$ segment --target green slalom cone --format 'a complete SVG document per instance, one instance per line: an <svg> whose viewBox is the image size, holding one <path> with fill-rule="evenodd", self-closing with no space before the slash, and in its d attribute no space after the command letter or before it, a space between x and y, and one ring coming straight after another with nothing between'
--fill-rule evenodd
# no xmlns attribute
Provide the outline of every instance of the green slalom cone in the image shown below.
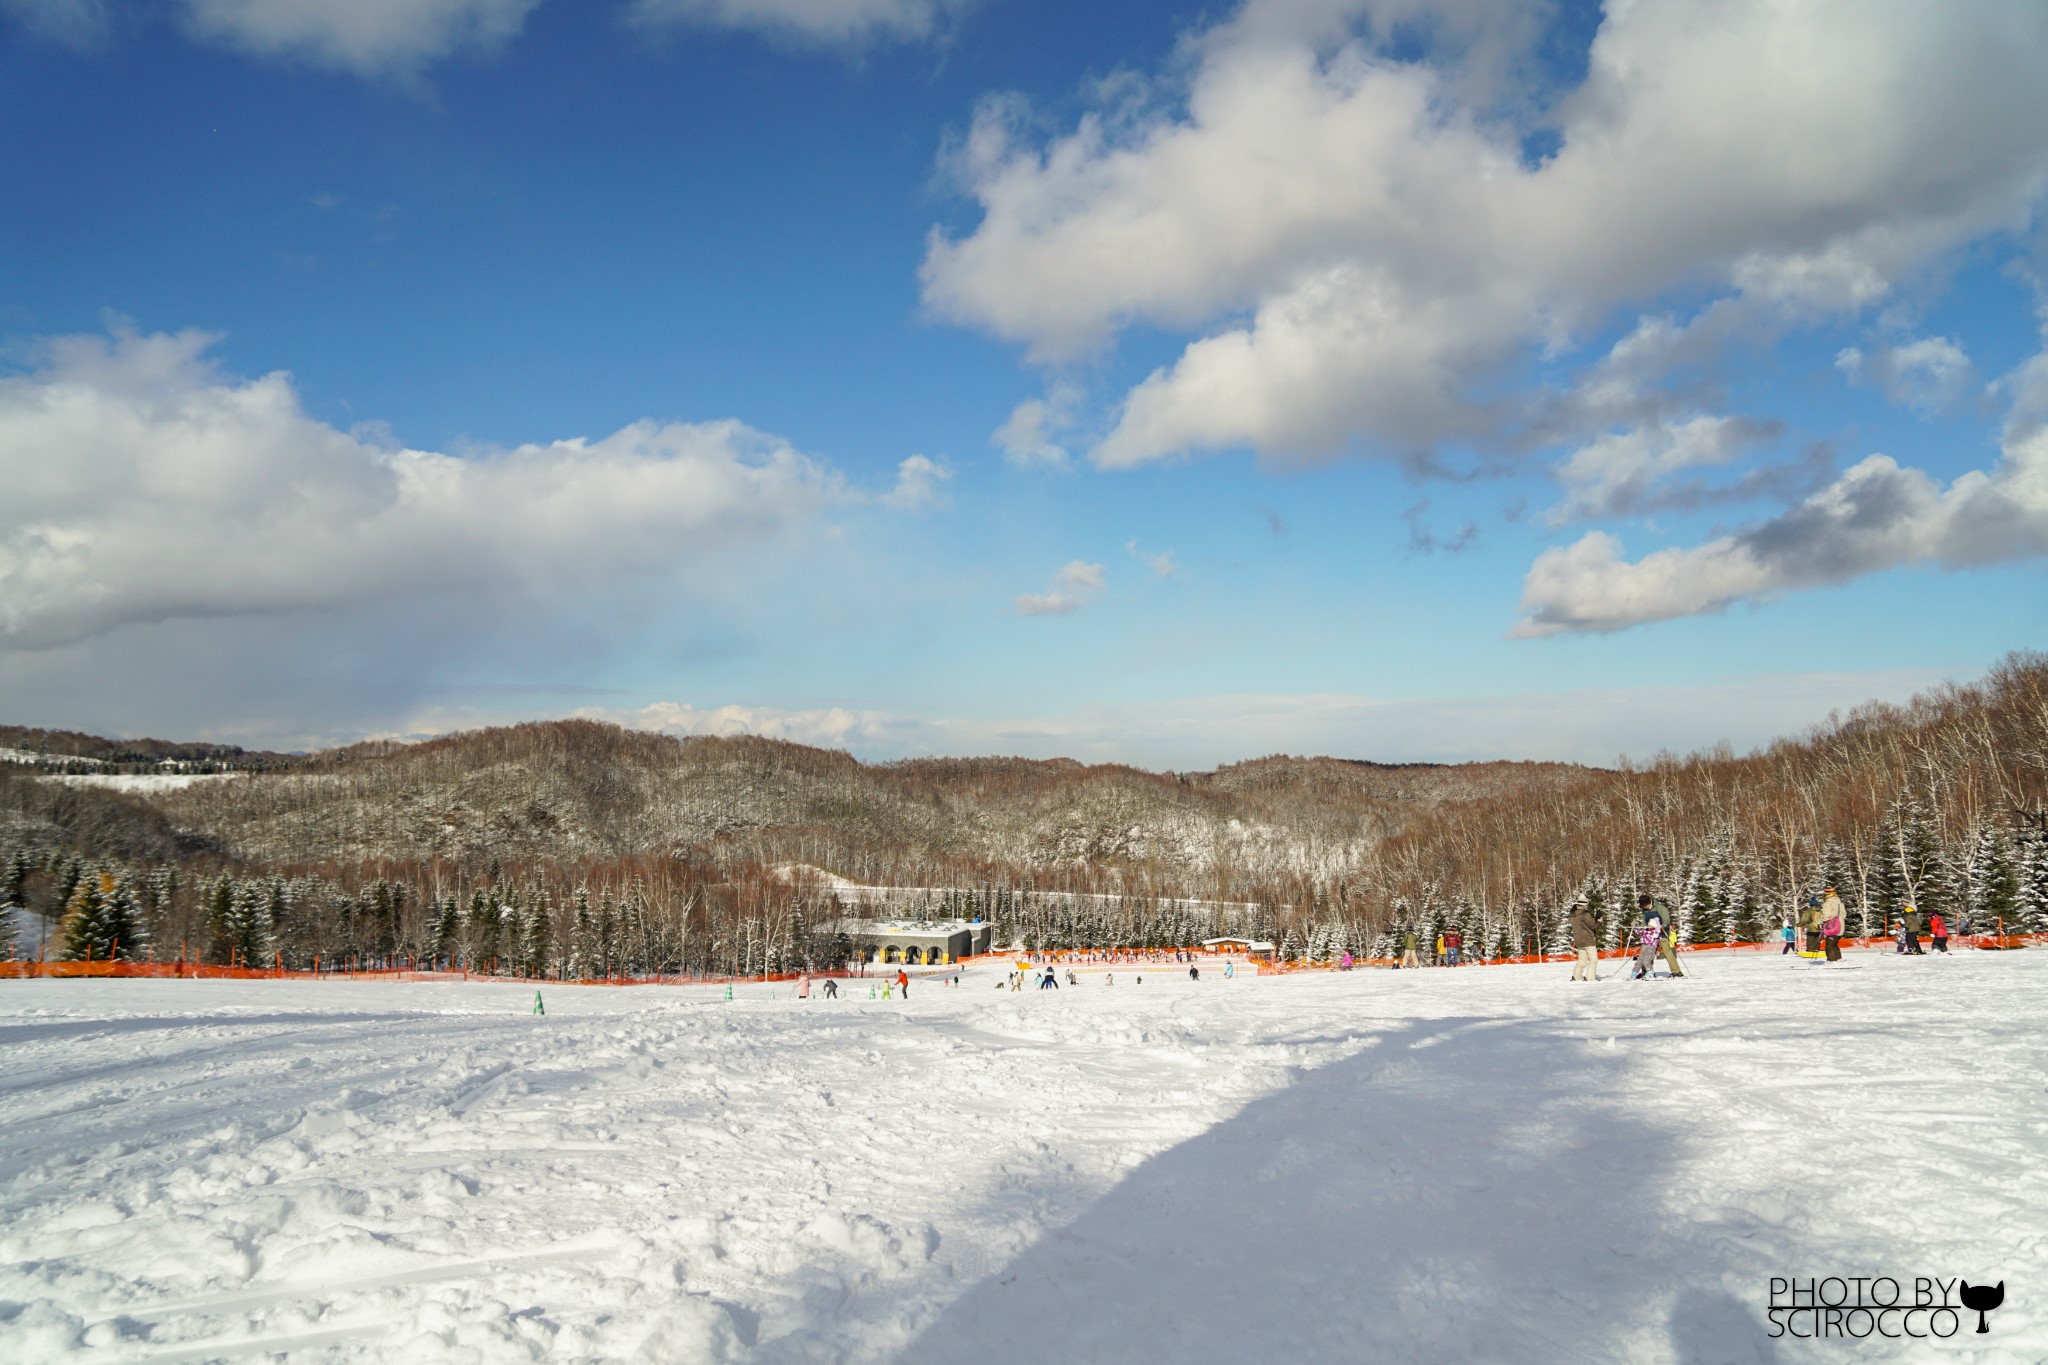
<svg viewBox="0 0 2048 1365"><path fill-rule="evenodd" d="M538 1016L545 1016L545 1010L540 991L536 990L533 1013Z"/></svg>
<svg viewBox="0 0 2048 1365"><path fill-rule="evenodd" d="M725 995L725 1000L729 1002L734 999L733 986L728 982Z"/></svg>

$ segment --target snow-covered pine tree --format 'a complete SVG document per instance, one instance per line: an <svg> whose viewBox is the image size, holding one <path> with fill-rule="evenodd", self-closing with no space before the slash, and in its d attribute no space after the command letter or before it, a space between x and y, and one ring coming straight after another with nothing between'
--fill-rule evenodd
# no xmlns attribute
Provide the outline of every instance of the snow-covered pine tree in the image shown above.
<svg viewBox="0 0 2048 1365"><path fill-rule="evenodd" d="M1978 831L1968 865L1967 920L1962 932L1981 934L1998 932L2003 924L2009 933L2017 931L2021 893L2020 869L2011 843L2003 830L1993 824Z"/></svg>
<svg viewBox="0 0 2048 1365"><path fill-rule="evenodd" d="M24 850L16 849L10 851L5 862L4 879L0 879L0 906L15 909L23 908L26 903L26 886L28 878L34 869L34 862Z"/></svg>
<svg viewBox="0 0 2048 1365"><path fill-rule="evenodd" d="M576 980L590 980L602 971L602 953L591 911L588 889L580 886L573 894L570 934L568 946L567 975Z"/></svg>
<svg viewBox="0 0 2048 1365"><path fill-rule="evenodd" d="M104 892L98 877L81 879L66 904L58 929L58 958L69 961L108 961L112 948L112 939L105 922Z"/></svg>
<svg viewBox="0 0 2048 1365"><path fill-rule="evenodd" d="M208 890L206 900L207 960L222 964L230 962L232 953L231 914L237 887L231 876L222 873Z"/></svg>
<svg viewBox="0 0 2048 1365"><path fill-rule="evenodd" d="M259 968L271 965L274 947L267 889L258 883L245 882L235 886L231 895L224 925L223 942L227 950L227 961L243 967Z"/></svg>
<svg viewBox="0 0 2048 1365"><path fill-rule="evenodd" d="M597 965L599 975L609 978L620 970L619 918L616 904L610 889L606 888L600 896L594 918L597 946Z"/></svg>
<svg viewBox="0 0 2048 1365"><path fill-rule="evenodd" d="M461 922L456 898L450 894L439 901L434 930L433 957L435 965L439 970L452 970L460 952Z"/></svg>
<svg viewBox="0 0 2048 1365"><path fill-rule="evenodd" d="M2048 933L2048 836L2038 836L2026 841L2021 849L2020 862L2021 869L2018 913L2023 933Z"/></svg>
<svg viewBox="0 0 2048 1365"><path fill-rule="evenodd" d="M553 963L553 930L551 905L547 892L543 889L535 893L534 901L526 917L521 936L520 970L531 979L548 976Z"/></svg>
<svg viewBox="0 0 2048 1365"><path fill-rule="evenodd" d="M59 927L59 958L72 961L103 961L135 958L143 945L145 934L132 890L123 878L111 870L105 869L79 878Z"/></svg>

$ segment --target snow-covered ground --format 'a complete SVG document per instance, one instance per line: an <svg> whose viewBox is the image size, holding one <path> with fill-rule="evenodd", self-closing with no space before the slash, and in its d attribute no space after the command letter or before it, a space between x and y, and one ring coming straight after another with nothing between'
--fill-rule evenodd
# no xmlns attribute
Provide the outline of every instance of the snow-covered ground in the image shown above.
<svg viewBox="0 0 2048 1365"><path fill-rule="evenodd" d="M143 774L64 774L47 776L40 780L63 785L107 788L128 793L150 794L183 789L196 785L234 779L240 774L232 773L196 774L192 773L147 773Z"/></svg>
<svg viewBox="0 0 2048 1365"><path fill-rule="evenodd" d="M545 1016L513 985L36 980L0 984L0 1355L18 1362L212 1360L284 1351L294 1360L1038 1361L2033 1361L2048 1356L2048 952L1967 952L1949 960L1853 955L1854 971L1703 954L1686 981L1569 983L1565 965L1190 981L1163 970L1014 995L982 969L956 988L920 981L907 1000L794 1000L792 988L547 988ZM1835 1276L2006 1282L2006 1306L1944 1339L1802 1341L1769 1335L1770 1279Z"/></svg>

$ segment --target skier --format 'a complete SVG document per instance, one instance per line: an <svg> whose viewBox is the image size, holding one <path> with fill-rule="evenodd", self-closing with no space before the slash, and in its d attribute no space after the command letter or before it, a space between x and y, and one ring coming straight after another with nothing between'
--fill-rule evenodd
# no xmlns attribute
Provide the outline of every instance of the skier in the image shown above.
<svg viewBox="0 0 2048 1365"><path fill-rule="evenodd" d="M797 998L807 1000L810 995L810 976L806 973L799 976L797 991Z"/></svg>
<svg viewBox="0 0 2048 1365"><path fill-rule="evenodd" d="M900 967L895 979L895 983L903 998L907 1000L909 980L905 972Z"/></svg>
<svg viewBox="0 0 2048 1365"><path fill-rule="evenodd" d="M1684 975L1676 960L1676 947L1677 929L1675 917L1667 917L1657 910L1652 897L1646 894L1638 896L1638 905L1646 924L1654 917L1659 926L1658 953L1667 963L1670 975L1675 978Z"/></svg>
<svg viewBox="0 0 2048 1365"><path fill-rule="evenodd" d="M1603 917L1592 911L1587 902L1581 898L1572 904L1570 914L1571 939L1576 958L1572 977L1573 981L1589 980L1598 982L1598 942Z"/></svg>
<svg viewBox="0 0 2048 1365"><path fill-rule="evenodd" d="M823 991L824 997L828 999L836 999L838 994L837 981L828 977L824 982Z"/></svg>
<svg viewBox="0 0 2048 1365"><path fill-rule="evenodd" d="M1189 977L1193 981L1199 981L1199 965L1190 965Z"/></svg>
<svg viewBox="0 0 2048 1365"><path fill-rule="evenodd" d="M1914 906L1908 905L1904 907L1902 925L1902 951L1912 955L1924 955L1924 951L1919 941L1919 935L1924 926L1922 915Z"/></svg>
<svg viewBox="0 0 2048 1365"><path fill-rule="evenodd" d="M1662 935L1662 923L1652 910L1652 918L1635 930L1639 948L1631 979L1648 979L1654 976L1654 967L1657 956L1657 944Z"/></svg>
<svg viewBox="0 0 2048 1365"><path fill-rule="evenodd" d="M1788 917L1783 922L1781 928L1782 947L1781 956L1794 952L1796 932L1792 918Z"/></svg>
<svg viewBox="0 0 2048 1365"><path fill-rule="evenodd" d="M1106 988L1113 987L1114 981L1113 973L1105 973L1104 984Z"/></svg>
<svg viewBox="0 0 2048 1365"><path fill-rule="evenodd" d="M1070 968L1067 973L1067 984L1070 986L1078 986L1078 979L1076 973Z"/></svg>
<svg viewBox="0 0 2048 1365"><path fill-rule="evenodd" d="M1234 959L1226 961L1223 972L1226 979L1230 979L1234 977Z"/></svg>
<svg viewBox="0 0 2048 1365"><path fill-rule="evenodd" d="M1041 991L1048 988L1058 990L1059 986L1054 968L1048 963L1038 986Z"/></svg>
<svg viewBox="0 0 2048 1365"><path fill-rule="evenodd" d="M1948 928L1944 918L1940 912L1936 911L1929 916L1929 930L1932 945L1935 951L1944 954L1948 953Z"/></svg>

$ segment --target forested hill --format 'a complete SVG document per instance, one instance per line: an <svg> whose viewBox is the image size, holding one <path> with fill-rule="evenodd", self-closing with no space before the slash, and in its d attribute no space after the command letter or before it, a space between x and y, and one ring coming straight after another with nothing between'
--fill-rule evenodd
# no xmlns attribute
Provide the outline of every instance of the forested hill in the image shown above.
<svg viewBox="0 0 2048 1365"><path fill-rule="evenodd" d="M67 737L40 734L37 765L0 773L0 844L10 901L59 917L90 866L137 885L142 918L189 943L241 895L253 942L310 942L331 931L384 953L459 951L472 915L498 924L511 914L559 946L584 899L669 926L670 938L752 965L798 952L793 927L839 914L814 869L867 886L922 888L933 905L997 913L1005 930L1035 941L1161 941L1215 927L1226 902L1302 951L1371 946L1398 925L1458 923L1491 952L1555 946L1564 904L1580 893L1611 905L1645 889L1670 899L1693 939L1759 936L1824 883L1843 888L1858 928L1880 926L1907 901L1983 923L2048 924L2048 655L2014 655L1975 685L1942 688L1903 706L1872 705L1746 756L1701 754L1608 771L1561 764L1384 765L1327 758L1268 757L1201 773L1153 773L1123 766L997 758L862 763L846 754L760 738L668 738L585 721L538 723L301 756L264 755L226 775L52 775ZM152 751L77 736L78 757Z"/></svg>

